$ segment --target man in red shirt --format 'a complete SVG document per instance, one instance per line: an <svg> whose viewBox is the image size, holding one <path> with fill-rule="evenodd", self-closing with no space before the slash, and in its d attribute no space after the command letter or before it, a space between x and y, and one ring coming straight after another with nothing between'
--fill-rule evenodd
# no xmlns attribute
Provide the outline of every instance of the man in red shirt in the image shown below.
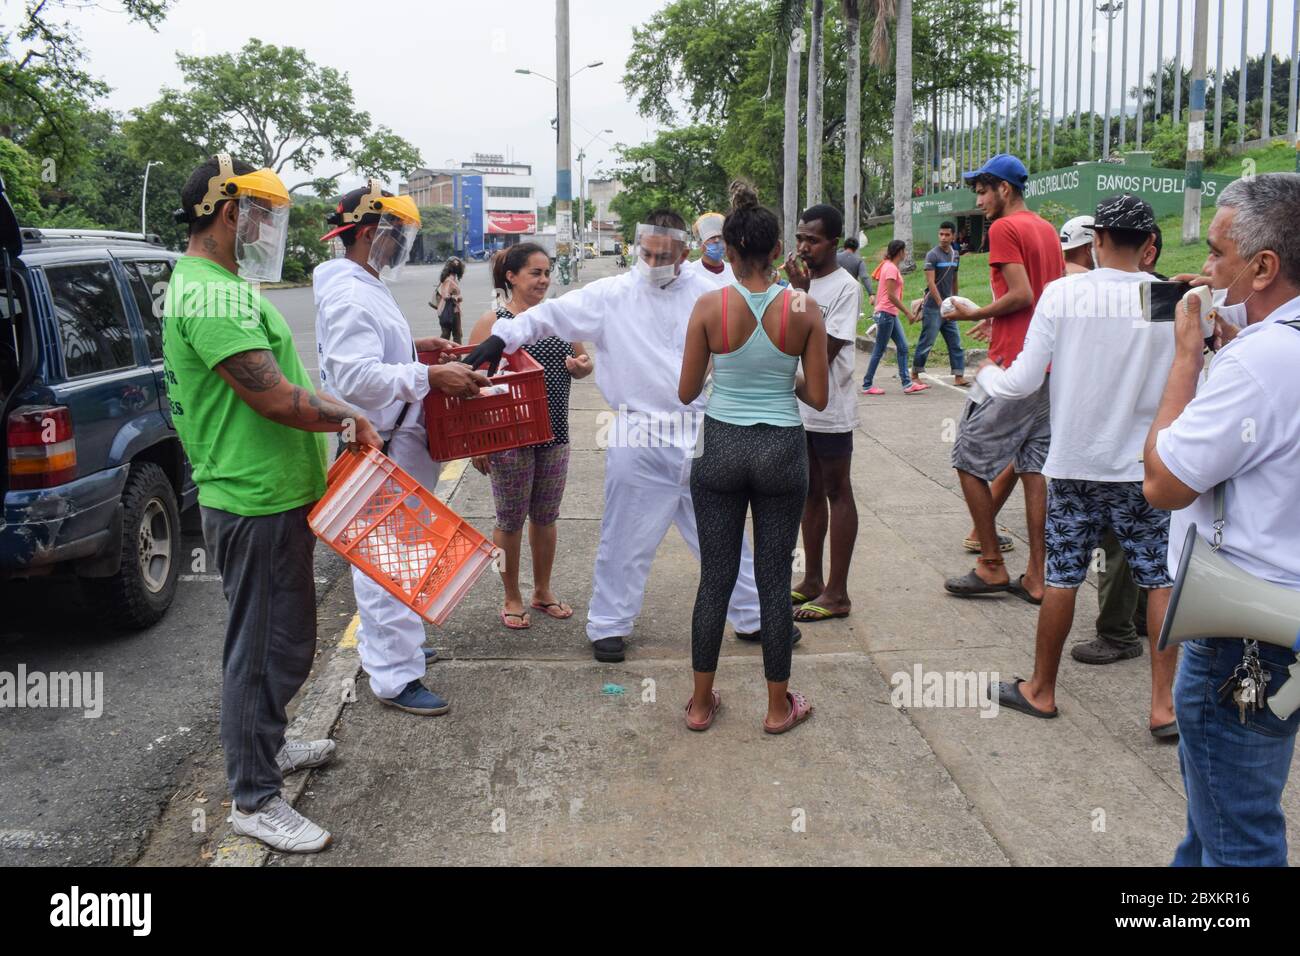
<svg viewBox="0 0 1300 956"><path fill-rule="evenodd" d="M1046 381L1036 394L1020 400L993 399L975 389L965 408L953 450L953 460L974 525L981 553L975 568L963 576L947 579L945 589L958 596L1010 592L1035 605L1041 603L1044 585L1046 482L1041 473L1051 439L1048 385ZM989 341L989 359L1005 369L1018 357L1043 287L1064 275L1064 261L1056 228L1026 207L1022 193L1029 174L1020 159L1001 153L964 177L975 191L979 208L990 222L988 235L993 303L977 310L954 303L956 320L978 320L971 336ZM996 526L997 515L1019 478L1024 488L1030 549L1027 572L1012 583L1005 567Z"/></svg>

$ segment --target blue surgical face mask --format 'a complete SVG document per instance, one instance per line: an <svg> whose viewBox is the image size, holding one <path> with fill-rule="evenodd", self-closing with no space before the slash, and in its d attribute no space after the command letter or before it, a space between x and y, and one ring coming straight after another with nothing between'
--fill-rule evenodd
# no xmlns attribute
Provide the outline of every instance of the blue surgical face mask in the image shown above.
<svg viewBox="0 0 1300 956"><path fill-rule="evenodd" d="M712 261L720 261L723 257L725 246L721 240L715 240L704 244L704 254Z"/></svg>

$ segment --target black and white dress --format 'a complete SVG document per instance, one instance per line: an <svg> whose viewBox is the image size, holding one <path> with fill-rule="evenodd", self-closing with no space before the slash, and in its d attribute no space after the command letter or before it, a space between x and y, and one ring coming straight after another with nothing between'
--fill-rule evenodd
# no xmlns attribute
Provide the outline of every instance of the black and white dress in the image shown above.
<svg viewBox="0 0 1300 956"><path fill-rule="evenodd" d="M569 442L569 401L572 377L565 364L565 358L576 356L570 343L557 336L549 336L532 345L524 346L524 350L543 367L549 414L553 437L552 441L533 447L544 448ZM498 305L495 310L497 319L512 319L516 316L503 305Z"/></svg>

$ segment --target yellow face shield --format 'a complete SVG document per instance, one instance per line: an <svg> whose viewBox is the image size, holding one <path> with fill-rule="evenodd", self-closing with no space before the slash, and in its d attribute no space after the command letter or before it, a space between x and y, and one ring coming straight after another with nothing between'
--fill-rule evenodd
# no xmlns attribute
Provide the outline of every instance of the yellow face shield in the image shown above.
<svg viewBox="0 0 1300 956"><path fill-rule="evenodd" d="M262 199L270 206L289 205L291 200L286 188L276 173L267 167L246 174L234 175L232 160L228 154L219 154L217 158L219 167L218 173L210 179L207 191L202 201L194 206L193 211L196 218L211 214L220 200L251 196Z"/></svg>
<svg viewBox="0 0 1300 956"><path fill-rule="evenodd" d="M393 281L401 273L408 259L421 223L418 208L411 196L401 195L397 196L385 195L379 180L371 179L368 184L369 192L361 198L354 210L341 214L343 227L361 222L363 217L378 214L379 219L367 263L382 279Z"/></svg>
<svg viewBox="0 0 1300 956"><path fill-rule="evenodd" d="M410 196L391 196L385 195L379 180L371 179L368 184L369 191L358 203L355 209L341 214L341 225L357 224L365 215L390 214L405 223L412 224L418 228L421 222L417 206Z"/></svg>
<svg viewBox="0 0 1300 956"><path fill-rule="evenodd" d="M222 199L237 201L238 216L235 239L235 257L241 277L251 282L276 282L280 280L288 232L291 199L283 183L273 170L264 168L236 176L229 154L218 154L218 173L211 178L205 196L192 210L195 218L210 215Z"/></svg>

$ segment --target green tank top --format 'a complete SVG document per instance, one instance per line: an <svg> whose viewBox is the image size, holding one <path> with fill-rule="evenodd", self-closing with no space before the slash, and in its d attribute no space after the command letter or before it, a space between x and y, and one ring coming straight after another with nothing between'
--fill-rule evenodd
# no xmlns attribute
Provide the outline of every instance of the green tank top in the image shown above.
<svg viewBox="0 0 1300 956"><path fill-rule="evenodd" d="M776 296L789 290L775 283L763 293L752 293L738 285L723 287L722 326L724 346L728 343L728 299L731 292L739 292L755 316L757 327L746 342L737 350L713 355L713 384L706 411L707 415L719 421L744 426L763 424L783 427L802 425L794 390L794 384L799 358L782 352L768 337L762 322L764 312ZM784 340L789 304L788 295L782 306L780 337Z"/></svg>

